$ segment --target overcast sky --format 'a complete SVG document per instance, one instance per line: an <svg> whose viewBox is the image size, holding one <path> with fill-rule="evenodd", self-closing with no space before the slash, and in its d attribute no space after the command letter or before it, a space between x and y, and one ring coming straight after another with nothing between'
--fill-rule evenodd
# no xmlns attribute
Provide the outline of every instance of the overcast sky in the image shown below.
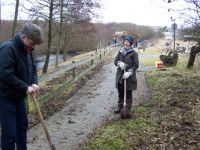
<svg viewBox="0 0 200 150"><path fill-rule="evenodd" d="M168 12L168 8L170 8L170 7L178 9L185 6L183 2L183 0L181 0L175 3L167 3L167 0L102 0L103 7L100 13L103 17L99 19L99 21L106 22L129 22L141 25L169 26L173 23L170 19L172 15L173 17L174 18L178 18L180 14L173 12ZM177 23L179 23L179 20L176 20Z"/></svg>
<svg viewBox="0 0 200 150"><path fill-rule="evenodd" d="M173 7L178 9L178 8L182 7L183 3L182 4L183 0L178 0L178 2L170 4L166 2L168 1L166 0L101 0L102 2L102 8L98 12L101 16L98 20L94 20L96 21L105 23L112 22L116 22L118 23L123 22L127 22L134 23L140 25L162 26L169 26L173 23L170 19L171 15L174 18L178 18L179 15L172 12L168 12L168 8ZM14 14L14 3L11 4L13 5L6 5L2 6L2 19L8 19L13 18ZM19 15L19 19L22 19L23 17L22 13L20 11ZM2 2L6 1L10 3L15 0L1 0ZM180 20L176 20L177 24L179 24Z"/></svg>

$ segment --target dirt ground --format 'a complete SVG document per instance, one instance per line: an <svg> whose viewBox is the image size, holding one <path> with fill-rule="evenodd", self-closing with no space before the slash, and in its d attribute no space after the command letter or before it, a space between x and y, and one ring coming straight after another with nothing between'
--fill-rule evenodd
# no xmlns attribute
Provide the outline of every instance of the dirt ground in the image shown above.
<svg viewBox="0 0 200 150"><path fill-rule="evenodd" d="M62 97L61 101L66 101L63 103L62 110L54 114L45 121L50 135L55 146L57 150L74 150L79 149L79 145L85 141L87 141L89 137L96 129L104 124L109 121L120 118L120 116L113 113L113 110L117 103L117 92L115 86L115 76L116 68L113 63L113 60L116 53L111 56L107 57L105 64L99 70L97 74L96 74L81 87L72 97L68 98ZM28 150L45 150L49 149L49 146L42 128L40 123L32 128L28 132ZM140 103L149 99L150 97L149 91L142 69L138 69L141 70L137 72L138 86L138 90L134 91L134 105L138 105ZM65 95L65 93L62 94Z"/></svg>

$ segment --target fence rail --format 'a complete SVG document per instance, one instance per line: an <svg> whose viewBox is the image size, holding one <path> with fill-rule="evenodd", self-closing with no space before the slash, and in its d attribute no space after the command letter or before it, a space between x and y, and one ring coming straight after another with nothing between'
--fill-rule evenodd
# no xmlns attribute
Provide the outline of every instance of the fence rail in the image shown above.
<svg viewBox="0 0 200 150"><path fill-rule="evenodd" d="M40 75L38 78L39 83L45 81L49 80L59 75L60 74L62 74L67 71L71 70L76 67L80 66L90 61L94 61L94 57L95 58L99 57L101 60L102 54L103 53L105 55L109 49L105 48L107 49L100 49L95 51L93 55L92 53L91 56L86 57L81 60L80 60L76 62L77 61L72 61L72 63L71 64L67 64L51 71L47 73Z"/></svg>

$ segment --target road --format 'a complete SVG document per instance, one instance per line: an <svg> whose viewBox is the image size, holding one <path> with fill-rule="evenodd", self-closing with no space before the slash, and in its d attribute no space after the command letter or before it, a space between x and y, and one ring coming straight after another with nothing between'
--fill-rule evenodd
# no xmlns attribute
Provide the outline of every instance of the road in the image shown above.
<svg viewBox="0 0 200 150"><path fill-rule="evenodd" d="M78 90L76 94L67 100L67 104L62 111L59 112L50 117L46 120L46 124L51 137L54 144L57 150L74 150L79 149L79 145L84 141L88 140L88 136L93 133L96 129L100 127L106 122L114 119L118 119L121 117L113 113L113 110L117 103L117 92L115 86L115 78L116 68L113 63L114 55L107 57L107 63L100 69L98 74L95 74L93 78L89 80L82 88ZM49 146L42 128L41 124L39 124L28 131L28 150L45 150L49 149ZM137 105L142 102L148 100L150 96L144 75L141 69L137 72L138 86L138 90L133 92L134 101L133 105Z"/></svg>

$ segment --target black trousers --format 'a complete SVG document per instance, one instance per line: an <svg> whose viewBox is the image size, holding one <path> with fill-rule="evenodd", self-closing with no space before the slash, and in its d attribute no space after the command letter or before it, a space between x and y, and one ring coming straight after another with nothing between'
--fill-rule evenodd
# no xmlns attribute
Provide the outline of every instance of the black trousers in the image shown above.
<svg viewBox="0 0 200 150"><path fill-rule="evenodd" d="M27 140L27 136L28 120L26 110L25 100L20 101L22 102L14 103L7 100L1 99L0 100L0 114L1 134L1 149L4 150L16 150L14 149L21 150L27 150L27 145L26 147Z"/></svg>
<svg viewBox="0 0 200 150"><path fill-rule="evenodd" d="M124 99L124 83L120 84L118 84L118 105L121 109L123 107ZM132 90L126 90L126 105L127 103L126 107L130 110L132 106Z"/></svg>

